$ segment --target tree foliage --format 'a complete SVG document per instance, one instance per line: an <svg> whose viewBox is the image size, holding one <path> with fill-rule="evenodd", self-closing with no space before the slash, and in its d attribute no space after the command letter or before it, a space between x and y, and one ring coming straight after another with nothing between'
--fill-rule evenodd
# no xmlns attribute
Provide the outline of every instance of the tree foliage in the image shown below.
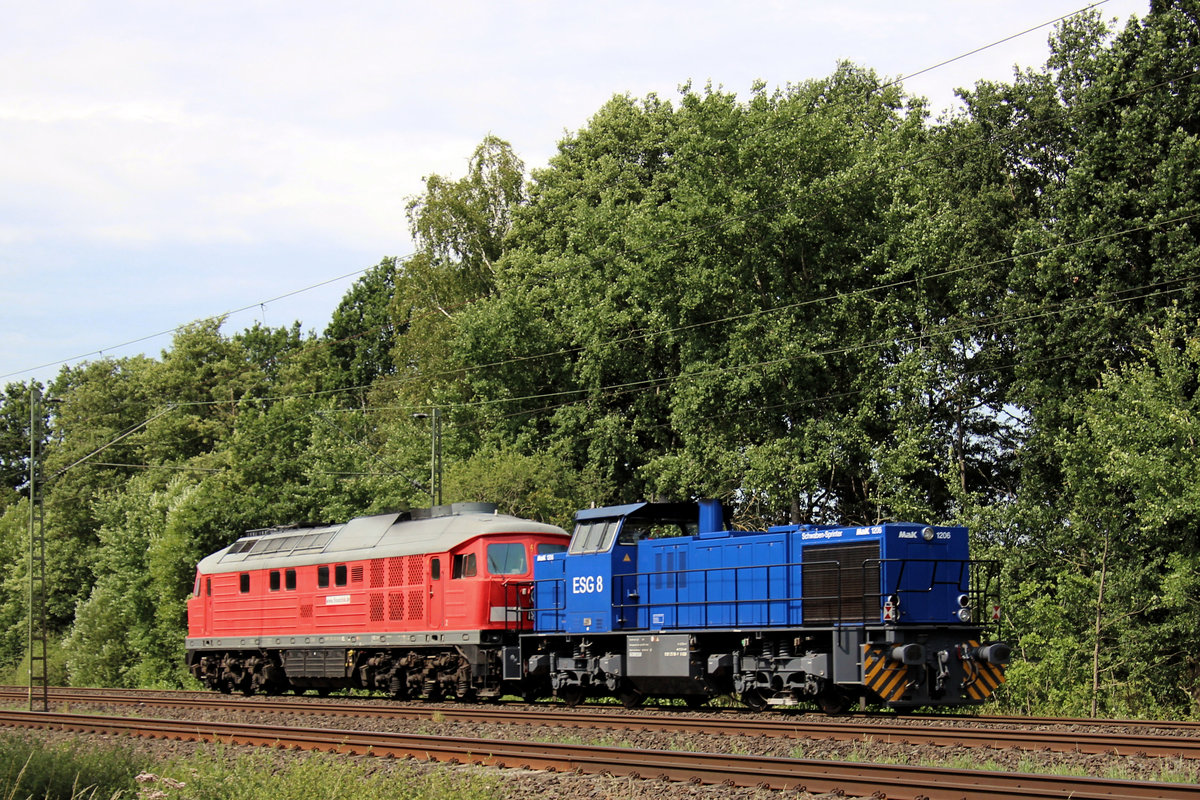
<svg viewBox="0 0 1200 800"><path fill-rule="evenodd" d="M469 157L463 177L431 175L403 210L417 248L409 259L383 258L352 285L321 336L259 326L228 334L217 319L185 325L159 358L106 359L65 368L48 388L44 473L53 633L65 637L72 680L111 685L177 684L185 605L195 561L253 527L354 516L430 502L431 409L443 420L444 501L492 500L511 513L566 525L573 509L610 502L719 496L734 508L736 524L959 521L976 530L976 554L1001 560L1009 589L1007 633L1020 652L1005 692L1012 707L1075 713L1197 713L1200 568L1196 377L1199 371L1200 155L1197 14L1192 2L1156 2L1147 17L1110 32L1093 12L1074 16L1055 32L1047 65L963 90L964 109L932 122L922 102L862 67L844 63L828 76L740 97L719 88L684 86L678 98L613 96L531 176L508 142L489 134ZM29 384L15 383L0 396L0 663L19 659L25 615Z"/></svg>

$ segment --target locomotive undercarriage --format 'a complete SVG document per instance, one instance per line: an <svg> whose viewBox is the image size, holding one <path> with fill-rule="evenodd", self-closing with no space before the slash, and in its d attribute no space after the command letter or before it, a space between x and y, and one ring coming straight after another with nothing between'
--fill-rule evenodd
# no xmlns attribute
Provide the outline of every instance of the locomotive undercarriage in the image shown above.
<svg viewBox="0 0 1200 800"><path fill-rule="evenodd" d="M714 634L701 631L645 635L606 635L527 638L526 666L534 694L552 694L572 706L589 697L615 697L628 707L636 707L647 697L676 697L694 708L719 695L733 696L755 712L775 706L811 703L827 713L843 713L856 704L908 708L950 701L963 704L982 702L1003 680L1002 665L1008 662L1009 648L1003 644L981 645L979 629L934 628L904 631L900 642L895 628L848 627L817 630Z"/></svg>
<svg viewBox="0 0 1200 800"><path fill-rule="evenodd" d="M433 648L399 648L353 649L337 648L190 652L188 658L189 668L194 677L210 689L228 693L277 695L289 690L301 695L311 689L324 696L335 690L356 689L384 691L394 699L455 699L468 700L500 697L503 676L502 659L503 648L464 645Z"/></svg>

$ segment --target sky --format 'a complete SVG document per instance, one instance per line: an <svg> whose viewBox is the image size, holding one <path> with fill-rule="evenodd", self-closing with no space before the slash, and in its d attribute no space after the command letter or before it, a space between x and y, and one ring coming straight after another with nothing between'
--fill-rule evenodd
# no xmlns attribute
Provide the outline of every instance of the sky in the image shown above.
<svg viewBox="0 0 1200 800"><path fill-rule="evenodd" d="M175 0L0 0L0 382L52 379L64 364L144 353L158 358L179 325L227 313L227 335L257 323L321 332L356 277L383 258L412 253L405 215L406 200L422 191L427 174L461 178L473 149L489 133L508 140L530 169L544 166L565 134L578 131L614 93L675 99L681 83L712 84L746 97L756 79L774 87L826 76L847 59L889 78L905 77L1087 7L1091 0L742 0L611 0L601 3L506 0L379 1ZM1046 59L1049 25L903 81L908 94L926 97L934 114L955 105L954 89L982 80L1009 80L1015 66L1040 67ZM1095 8L1107 20L1146 14L1149 0L1108 0Z"/></svg>

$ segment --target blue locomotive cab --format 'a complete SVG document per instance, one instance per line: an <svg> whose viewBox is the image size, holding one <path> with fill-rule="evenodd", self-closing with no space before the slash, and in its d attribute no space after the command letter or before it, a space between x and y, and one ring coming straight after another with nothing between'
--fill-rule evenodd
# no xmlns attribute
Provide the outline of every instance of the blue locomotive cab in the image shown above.
<svg viewBox="0 0 1200 800"><path fill-rule="evenodd" d="M702 532L725 527L720 503L702 502L699 515L696 504L637 503L577 511L575 528L567 552L538 558L535 564L536 626L539 630L554 630L569 633L601 633L647 627L647 616L642 598L646 594L645 577L639 569L639 556L645 543L677 538L684 543Z"/></svg>

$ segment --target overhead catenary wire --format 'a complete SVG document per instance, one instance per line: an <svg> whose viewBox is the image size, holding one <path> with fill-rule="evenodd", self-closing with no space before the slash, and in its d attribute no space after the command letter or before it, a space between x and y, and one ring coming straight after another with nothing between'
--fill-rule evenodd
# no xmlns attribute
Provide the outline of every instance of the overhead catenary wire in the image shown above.
<svg viewBox="0 0 1200 800"><path fill-rule="evenodd" d="M0 375L0 380L46 368L80 361L92 356L104 356L105 352L110 352L165 336L175 334L191 322L116 344L83 353ZM216 314L210 315L206 318L223 318L257 308L264 307L269 304L365 273L374 267L365 267L266 299Z"/></svg>
<svg viewBox="0 0 1200 800"><path fill-rule="evenodd" d="M858 345L807 353L798 356L724 367L662 379L651 379L604 386L474 403L447 404L446 410L476 408L508 401L514 402L543 399L581 393L604 394L611 399L619 396L658 389L680 380L712 377L719 374L751 370L790 362L800 358L815 358L922 341L926 335L896 339L882 339ZM986 325L971 327L975 330L1071 313L1098 306L1114 306L1119 303L1178 294L1200 278L1200 273L1123 290L1127 293L1182 283L1186 285L1110 300L1095 299L1091 303L1015 317L993 319ZM853 389L813 396L791 398L785 403L762 405L709 415L709 421L815 405L827 401L845 399L863 394L866 389ZM350 477L402 477L420 491L425 491L418 483L396 472L342 471L305 469L305 474ZM408 411L419 406L386 406L367 409L328 409L308 413L328 424L325 413L374 413ZM510 413L504 418L515 418L551 412L577 403L563 403ZM1016 368L1030 362L1025 359L983 369L964 372L963 377ZM97 466L172 470L178 468L172 465L145 465L93 462ZM227 471L230 467L214 468L177 467L181 470L212 473ZM648 429L669 427L671 422L661 421L644 427ZM1079 355L1034 359L1040 364ZM159 415L132 428L122 438L143 427ZM378 453L368 450L373 460L384 463ZM347 441L356 446L364 445L345 434ZM1099 352L1107 348L1093 348L1093 352ZM961 333L966 327L950 333Z"/></svg>
<svg viewBox="0 0 1200 800"><path fill-rule="evenodd" d="M771 314L891 290L978 269L996 266L1026 258L1034 258L1077 247L1100 243L1122 237L1200 218L1200 213L1192 213L1074 241L1063 242L1047 247L990 260L833 295L811 298L783 305L675 327L647 331L605 341L609 345L621 345L652 338ZM425 381L459 377L472 372L547 358L586 352L588 346L577 346L437 372L421 374L420 379ZM370 386L355 386L293 394L269 395L246 399L256 402L276 402L294 399L304 399L362 391ZM195 401L172 401L179 406L206 406L229 404L229 399ZM416 378L381 378L375 385L397 387ZM399 410L415 410L425 405L415 404ZM503 398L493 402L511 402L522 398ZM961 327L949 332L962 333L968 329ZM1133 287L1120 290L1129 291L1145 287ZM593 391L588 388L570 392ZM837 352L850 352L844 348Z"/></svg>

